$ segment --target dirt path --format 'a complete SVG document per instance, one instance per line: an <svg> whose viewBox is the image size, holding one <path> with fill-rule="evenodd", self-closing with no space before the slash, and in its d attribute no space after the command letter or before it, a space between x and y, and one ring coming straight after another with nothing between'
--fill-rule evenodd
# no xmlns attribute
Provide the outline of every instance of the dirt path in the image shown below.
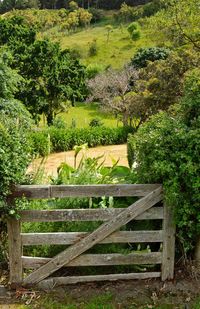
<svg viewBox="0 0 200 309"><path fill-rule="evenodd" d="M119 165L128 166L127 155L127 148L126 144L122 144L124 145L118 145L104 146L93 148L88 149L87 152L87 156L90 157L96 157L103 156L103 157L99 162L105 160L104 166L111 166L112 164L112 158L116 160L120 159L119 160ZM68 151L66 152L65 152L50 154L44 163L44 173L49 176L55 176L58 166L63 162L65 162L72 166L74 165L74 151ZM28 173L31 172L36 171L41 162L41 159L37 159L29 166ZM83 152L80 152L78 156L78 160L77 161L79 162L82 156Z"/></svg>

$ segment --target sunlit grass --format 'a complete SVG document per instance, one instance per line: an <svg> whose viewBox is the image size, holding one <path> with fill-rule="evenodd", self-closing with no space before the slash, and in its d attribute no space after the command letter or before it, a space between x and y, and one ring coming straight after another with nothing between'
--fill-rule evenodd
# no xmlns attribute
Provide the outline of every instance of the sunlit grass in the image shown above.
<svg viewBox="0 0 200 309"><path fill-rule="evenodd" d="M98 106L95 104L76 103L76 107L70 107L69 111L67 113L63 113L59 115L66 123L67 126L69 127L73 125L74 122L75 126L79 128L88 127L91 120L95 118L99 118L103 123L105 126L109 127L113 127L122 126L122 123L118 121L115 117L111 115L100 111Z"/></svg>
<svg viewBox="0 0 200 309"><path fill-rule="evenodd" d="M64 48L76 49L81 56L82 62L86 65L93 63L97 63L103 65L106 69L106 67L111 66L114 68L119 68L123 67L126 63L130 61L137 49L141 47L148 47L156 45L156 38L151 35L151 30L142 26L142 34L140 39L135 42L131 40L127 31L127 25L113 24L113 29L109 37L109 41L107 41L107 36L106 23L101 23L95 26L91 26L87 29L83 29L75 33L69 34L66 32L59 32L59 26L56 27L40 35L42 38L46 36L51 38L51 39L59 41L63 49ZM93 56L89 56L88 52L90 44L96 39L97 47L97 55Z"/></svg>

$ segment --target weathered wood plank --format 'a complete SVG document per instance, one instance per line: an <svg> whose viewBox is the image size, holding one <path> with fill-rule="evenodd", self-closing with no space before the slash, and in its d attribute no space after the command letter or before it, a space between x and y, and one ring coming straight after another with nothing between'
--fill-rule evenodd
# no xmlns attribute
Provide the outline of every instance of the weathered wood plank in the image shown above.
<svg viewBox="0 0 200 309"><path fill-rule="evenodd" d="M125 196L136 196L140 197L144 196L161 186L158 184L119 184L111 185L108 184L104 185L39 185L26 185L16 186L14 191L12 197L20 197L24 196L31 199L36 198L36 199L41 198L53 198L58 197L56 198L73 197L90 197L113 196L118 196L116 197Z"/></svg>
<svg viewBox="0 0 200 309"><path fill-rule="evenodd" d="M47 199L51 198L51 185L19 185L21 186L16 186L12 194L12 198L26 197L30 199Z"/></svg>
<svg viewBox="0 0 200 309"><path fill-rule="evenodd" d="M8 237L9 257L9 264L10 276L9 280L11 285L11 287L15 288L17 286L21 283L23 279L22 277L23 275L22 262L21 255L22 257L22 245L20 233L20 221L13 218L11 218L7 221Z"/></svg>
<svg viewBox="0 0 200 309"><path fill-rule="evenodd" d="M162 271L161 269L162 275L162 281L173 279L174 275L174 269L175 249L175 233L176 229L173 216L172 209L166 205L165 204L164 210L163 231L163 250L162 267Z"/></svg>
<svg viewBox="0 0 200 309"><path fill-rule="evenodd" d="M88 254L82 255L73 260L66 265L67 267L88 266L101 266L122 265L133 265L138 264L142 265L153 264L161 264L162 256L160 252L153 252L141 253L132 253L124 255L125 254ZM23 267L28 268L36 269L44 265L51 260L50 258L28 257L22 257Z"/></svg>
<svg viewBox="0 0 200 309"><path fill-rule="evenodd" d="M32 245L44 245L42 244L51 245L70 245L75 243L89 234L90 233L84 232L61 232L57 233L21 233L22 241L23 246ZM162 242L163 238L163 234L162 230L157 230L155 231L121 231L115 232L103 240L99 242L99 244L118 243L145 243L158 242Z"/></svg>
<svg viewBox="0 0 200 309"><path fill-rule="evenodd" d="M73 221L102 221L104 222L109 220L115 216L120 214L125 208L108 208L106 209L78 209L56 210L24 210L19 212L20 217L22 222L52 222ZM163 219L164 215L163 214L163 207L154 207L137 216L134 220L146 220Z"/></svg>
<svg viewBox="0 0 200 309"><path fill-rule="evenodd" d="M39 269L34 272L24 279L24 284L33 284L38 282L44 279L57 270L77 257L81 254L89 249L104 239L122 226L126 224L140 214L151 208L154 205L162 199L162 187L160 187L153 191L127 208L123 210L120 214L103 224L93 232L87 236L65 250L56 256L50 261Z"/></svg>
<svg viewBox="0 0 200 309"><path fill-rule="evenodd" d="M87 276L83 276L63 277L56 277L50 278L46 280L41 281L37 286L41 289L49 290L61 285L74 284L84 282L106 281L126 280L130 280L139 279L139 280L153 278L158 278L162 275L161 274L160 272L147 272L143 273L139 273L119 274L99 275Z"/></svg>

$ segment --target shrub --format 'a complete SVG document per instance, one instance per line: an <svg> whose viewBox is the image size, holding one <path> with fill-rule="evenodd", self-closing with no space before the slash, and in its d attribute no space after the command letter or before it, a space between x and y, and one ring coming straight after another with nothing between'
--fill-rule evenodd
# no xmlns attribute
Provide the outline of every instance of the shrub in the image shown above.
<svg viewBox="0 0 200 309"><path fill-rule="evenodd" d="M101 119L97 118L94 118L90 121L89 126L92 127L98 127L103 126L103 121L102 123Z"/></svg>
<svg viewBox="0 0 200 309"><path fill-rule="evenodd" d="M89 147L93 147L103 145L108 145L125 143L127 139L128 133L133 132L133 129L130 127L108 128L108 127L99 126L97 127L85 128L81 129L77 128L71 129L60 129L53 127L40 131L32 132L31 136L34 152L42 156L47 155L50 147L51 152L56 152L72 150L75 145L81 145L87 143ZM47 138L49 134L49 139Z"/></svg>
<svg viewBox="0 0 200 309"><path fill-rule="evenodd" d="M39 130L38 131L34 131L30 133L30 137L32 144L33 150L33 154L43 156L47 156L51 151L51 144L49 136L47 131L43 131Z"/></svg>
<svg viewBox="0 0 200 309"><path fill-rule="evenodd" d="M140 39L141 35L140 27L138 23L137 22L133 22L130 24L129 25L127 29L130 35L131 39L135 41L139 39Z"/></svg>
<svg viewBox="0 0 200 309"><path fill-rule="evenodd" d="M101 21L104 17L104 11L99 9L97 9L93 7L92 7L88 9L89 13L93 14L92 15L91 23L95 23Z"/></svg>
<svg viewBox="0 0 200 309"><path fill-rule="evenodd" d="M178 230L178 235L183 247L186 251L193 248L200 234L200 220L199 213L200 197L199 192L200 184L199 180L200 168L200 94L200 71L197 69L187 73L184 90L184 97L177 106L175 106L171 113L162 112L154 116L147 122L139 128L138 132L130 139L128 145L129 163L136 161L137 165L135 169L139 182L148 183L163 183L166 203L174 209L175 217Z"/></svg>
<svg viewBox="0 0 200 309"><path fill-rule="evenodd" d="M53 123L53 125L55 128L62 129L66 128L66 123L65 122L61 117L57 116L58 117L54 118Z"/></svg>
<svg viewBox="0 0 200 309"><path fill-rule="evenodd" d="M147 66L148 62L149 61L154 62L152 61L159 60L165 60L168 56L170 52L171 51L167 48L163 47L152 47L148 48L141 48L139 49L131 60L131 65L132 65L137 68L142 68Z"/></svg>
<svg viewBox="0 0 200 309"><path fill-rule="evenodd" d="M89 47L88 54L91 58L92 57L96 55L97 55L98 51L98 48L96 39L94 39L90 44L89 42Z"/></svg>
<svg viewBox="0 0 200 309"><path fill-rule="evenodd" d="M88 79L90 79L94 78L97 74L101 73L104 70L103 66L97 63L93 63L95 64L89 64L86 69L86 74Z"/></svg>

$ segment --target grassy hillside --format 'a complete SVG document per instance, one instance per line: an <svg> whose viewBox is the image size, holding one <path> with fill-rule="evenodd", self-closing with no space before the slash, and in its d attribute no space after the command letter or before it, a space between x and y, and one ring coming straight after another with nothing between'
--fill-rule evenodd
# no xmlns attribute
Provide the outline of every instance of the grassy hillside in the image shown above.
<svg viewBox="0 0 200 309"><path fill-rule="evenodd" d="M152 37L151 30L144 26L142 28L142 35L140 39L135 42L131 40L127 31L127 25L113 25L113 29L109 36L109 40L107 42L107 35L106 22L95 26L91 26L87 29L83 29L78 32L70 34L66 32L59 32L59 26L53 28L48 31L39 34L39 37L48 37L52 39L60 42L63 48L69 48L73 49L80 54L82 60L85 65L96 63L101 65L104 67L111 66L114 68L121 68L125 63L129 62L130 59L134 54L138 48L148 46L146 47L154 46L158 42L159 38ZM89 49L90 45L95 39L97 47L97 55L93 56L89 56Z"/></svg>

